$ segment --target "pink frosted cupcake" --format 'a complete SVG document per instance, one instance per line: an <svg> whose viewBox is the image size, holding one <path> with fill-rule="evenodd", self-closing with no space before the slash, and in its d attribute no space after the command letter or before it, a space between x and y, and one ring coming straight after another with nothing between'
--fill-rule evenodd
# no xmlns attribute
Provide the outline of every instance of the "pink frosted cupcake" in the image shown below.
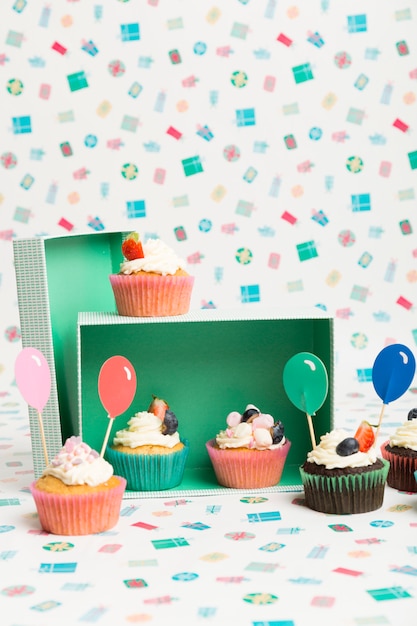
<svg viewBox="0 0 417 626"><path fill-rule="evenodd" d="M248 405L243 414L233 411L226 417L227 428L219 432L215 438L207 442L206 446L218 483L225 487L241 489L258 489L277 485L280 481L291 443L284 435L284 427L281 421L274 421L271 415L263 414L254 405Z"/></svg>
<svg viewBox="0 0 417 626"><path fill-rule="evenodd" d="M42 528L46 531L58 535L85 535L103 532L115 526L119 519L121 503L127 481L122 477L113 475L113 467L78 437L70 437L65 443L62 449L45 469L41 477L29 486L33 496Z"/></svg>
<svg viewBox="0 0 417 626"><path fill-rule="evenodd" d="M413 492L417 492L417 484L415 476L417 469L417 408L412 408L408 414L408 418L395 432L389 439L382 444L381 451L383 458L390 462L390 467L387 479L387 484L391 487L400 491Z"/></svg>
<svg viewBox="0 0 417 626"><path fill-rule="evenodd" d="M150 239L142 244L137 233L131 233L122 244L122 251L126 260L121 264L120 272L109 276L115 299L117 310L120 315L137 317L172 316L188 313L195 278L188 274L184 268L185 263L167 246L159 239Z"/></svg>

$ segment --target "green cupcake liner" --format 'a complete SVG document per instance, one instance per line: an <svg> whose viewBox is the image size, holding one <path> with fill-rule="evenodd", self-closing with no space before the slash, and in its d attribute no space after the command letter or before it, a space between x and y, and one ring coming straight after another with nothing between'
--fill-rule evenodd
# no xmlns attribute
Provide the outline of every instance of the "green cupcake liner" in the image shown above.
<svg viewBox="0 0 417 626"><path fill-rule="evenodd" d="M186 440L180 440L184 445L183 449L167 454L144 454L126 453L120 452L108 446L106 450L105 457L112 465L116 473L126 478L127 482L126 490L135 491L157 491L170 489L180 484L182 480L189 451L189 442Z"/></svg>
<svg viewBox="0 0 417 626"><path fill-rule="evenodd" d="M316 475L305 472L302 466L300 469L301 478L304 489L306 505L311 509L325 513L336 514L347 514L368 512L381 508L383 501L386 481L389 469L389 463L385 459L380 459L383 464L383 468L355 474L348 474L341 476L330 476Z"/></svg>

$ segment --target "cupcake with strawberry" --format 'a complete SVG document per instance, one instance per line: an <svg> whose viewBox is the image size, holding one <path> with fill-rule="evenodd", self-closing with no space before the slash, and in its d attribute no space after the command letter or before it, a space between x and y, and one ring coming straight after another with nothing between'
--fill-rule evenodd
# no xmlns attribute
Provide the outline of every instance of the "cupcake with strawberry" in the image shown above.
<svg viewBox="0 0 417 626"><path fill-rule="evenodd" d="M124 259L121 264L119 273L109 276L115 299L117 310L120 315L136 317L172 316L184 314L189 311L194 279L185 269L185 262L176 255L174 251L159 239L149 239L142 243L137 232L131 232L123 242L121 249Z"/></svg>
<svg viewBox="0 0 417 626"><path fill-rule="evenodd" d="M189 450L188 441L180 438L178 430L178 419L165 400L154 395L147 410L138 412L129 420L126 428L121 430L117 431L111 445L107 446L105 456L116 472L127 480L127 489L134 491L157 491L169 489L175 487L181 483Z"/></svg>
<svg viewBox="0 0 417 626"><path fill-rule="evenodd" d="M350 514L367 512L379 509L383 505L384 492L389 468L389 464L386 460L378 458L375 443L375 428L366 421L362 421L354 435L350 436L345 430L336 429L322 436L319 443L307 454L307 459L300 469L301 477L304 488L305 502L308 507L314 510L330 514Z"/></svg>

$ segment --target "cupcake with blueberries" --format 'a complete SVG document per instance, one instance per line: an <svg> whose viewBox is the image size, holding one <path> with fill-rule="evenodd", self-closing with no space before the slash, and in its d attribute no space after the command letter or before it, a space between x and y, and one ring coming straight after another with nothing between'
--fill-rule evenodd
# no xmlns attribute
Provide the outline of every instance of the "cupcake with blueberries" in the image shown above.
<svg viewBox="0 0 417 626"><path fill-rule="evenodd" d="M382 457L391 463L387 479L387 484L391 487L400 491L413 492L417 492L417 485L415 473L417 472L417 408L413 408L408 413L406 421L401 424L391 436L382 444L381 449Z"/></svg>
<svg viewBox="0 0 417 626"><path fill-rule="evenodd" d="M307 459L300 469L301 477L305 495L305 504L311 509L330 514L349 514L369 512L380 508L383 503L385 486L389 468L389 462L384 459L378 458L375 446L375 430L367 421L362 421L352 438L344 429L336 429L322 436L319 443L307 454Z"/></svg>
<svg viewBox="0 0 417 626"><path fill-rule="evenodd" d="M285 436L283 423L279 420L275 420L270 414L263 414L256 406L249 404L243 413L233 411L226 417L226 428L222 430L212 439L206 443L206 448L214 470L217 481L220 485L230 488L243 489L255 489L275 486L280 482L291 443Z"/></svg>
<svg viewBox="0 0 417 626"><path fill-rule="evenodd" d="M189 450L189 444L187 440L181 439L178 430L178 419L164 399L154 396L146 411L137 412L128 422L125 429L117 431L111 445L107 446L105 457L113 466L116 472L127 479L127 489L134 491L156 491L169 489L178 486L182 481Z"/></svg>

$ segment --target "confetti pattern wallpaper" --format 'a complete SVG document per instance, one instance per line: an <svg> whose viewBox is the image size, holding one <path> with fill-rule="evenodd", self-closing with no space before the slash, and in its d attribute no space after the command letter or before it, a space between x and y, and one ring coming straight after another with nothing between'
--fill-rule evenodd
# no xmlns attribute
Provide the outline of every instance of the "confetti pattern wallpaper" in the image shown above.
<svg viewBox="0 0 417 626"><path fill-rule="evenodd" d="M143 237L160 236L186 260L189 271L196 277L192 308L225 308L271 306L279 308L320 307L335 317L336 366L347 382L366 380L376 354L388 342L399 341L415 348L417 341L415 309L417 275L416 210L417 141L415 132L417 81L416 27L417 7L415 0L380 2L376 0L219 0L107 0L101 3L84 0L2 0L0 8L0 391L13 381L13 359L19 348L20 333L12 250L13 239L38 235L61 235L108 230L137 230Z"/></svg>

